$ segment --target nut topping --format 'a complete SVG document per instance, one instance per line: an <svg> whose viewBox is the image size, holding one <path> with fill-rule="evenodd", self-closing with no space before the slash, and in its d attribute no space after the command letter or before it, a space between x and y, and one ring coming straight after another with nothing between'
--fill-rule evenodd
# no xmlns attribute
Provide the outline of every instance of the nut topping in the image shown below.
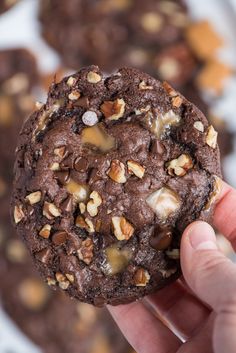
<svg viewBox="0 0 236 353"><path fill-rule="evenodd" d="M54 152L55 155L61 158L63 158L65 156L66 152L66 146L63 146L55 148L53 152Z"/></svg>
<svg viewBox="0 0 236 353"><path fill-rule="evenodd" d="M38 111L39 110L43 107L44 104L42 102L36 101L35 103L35 107Z"/></svg>
<svg viewBox="0 0 236 353"><path fill-rule="evenodd" d="M177 269L176 268L165 270L160 269L157 271L161 273L163 278L168 278L172 275L177 272Z"/></svg>
<svg viewBox="0 0 236 353"><path fill-rule="evenodd" d="M101 77L98 73L91 71L87 74L87 80L89 83L93 83L95 84L101 81Z"/></svg>
<svg viewBox="0 0 236 353"><path fill-rule="evenodd" d="M123 117L125 109L125 103L123 99L117 99L114 101L105 101L101 106L101 110L105 117L110 120L117 120L122 117Z"/></svg>
<svg viewBox="0 0 236 353"><path fill-rule="evenodd" d="M134 229L132 225L123 217L118 217L114 216L116 217L112 217L112 222L114 233L114 234L118 240L127 240L133 235L134 231Z"/></svg>
<svg viewBox="0 0 236 353"><path fill-rule="evenodd" d="M75 275L66 273L65 275L68 280L72 283L74 283L74 276Z"/></svg>
<svg viewBox="0 0 236 353"><path fill-rule="evenodd" d="M193 162L190 156L185 154L183 154L178 157L178 158L171 161L167 163L167 170L169 175L174 176L176 175L181 177L185 175L189 170L193 168Z"/></svg>
<svg viewBox="0 0 236 353"><path fill-rule="evenodd" d="M145 81L141 81L139 85L139 89L144 90L152 90L153 88L153 86L151 86L147 85Z"/></svg>
<svg viewBox="0 0 236 353"><path fill-rule="evenodd" d="M68 96L69 99L73 101L75 101L79 99L81 95L79 91L73 90Z"/></svg>
<svg viewBox="0 0 236 353"><path fill-rule="evenodd" d="M82 214L86 211L86 207L85 203L81 202L79 204L80 213Z"/></svg>
<svg viewBox="0 0 236 353"><path fill-rule="evenodd" d="M69 77L67 81L67 85L70 87L74 85L76 81L76 79L75 78L71 76L72 77Z"/></svg>
<svg viewBox="0 0 236 353"><path fill-rule="evenodd" d="M55 162L51 164L50 169L50 170L55 171L56 171L60 170L60 166L58 162Z"/></svg>
<svg viewBox="0 0 236 353"><path fill-rule="evenodd" d="M40 236L46 239L49 238L51 230L51 225L47 224L45 224L42 228L39 233Z"/></svg>
<svg viewBox="0 0 236 353"><path fill-rule="evenodd" d="M87 229L89 233L93 233L95 231L94 226L92 222L89 218L85 218L85 221L87 225Z"/></svg>
<svg viewBox="0 0 236 353"><path fill-rule="evenodd" d="M41 198L41 191L35 191L37 192L30 193L30 194L26 196L26 202L27 200L30 204L31 205L35 204L39 202L40 202Z"/></svg>
<svg viewBox="0 0 236 353"><path fill-rule="evenodd" d="M97 114L93 111L87 111L83 114L82 119L83 123L88 126L92 126L96 124L98 122L98 118Z"/></svg>
<svg viewBox="0 0 236 353"><path fill-rule="evenodd" d="M193 126L194 126L195 129L201 132L204 132L204 126L202 122L200 121L196 121Z"/></svg>
<svg viewBox="0 0 236 353"><path fill-rule="evenodd" d="M125 171L125 165L121 162L118 160L112 160L110 168L107 174L112 180L118 183L125 183L127 179L126 180Z"/></svg>
<svg viewBox="0 0 236 353"><path fill-rule="evenodd" d="M171 85L165 81L163 83L163 87L168 94L173 97L177 97L178 95L177 93Z"/></svg>
<svg viewBox="0 0 236 353"><path fill-rule="evenodd" d="M181 97L177 96L173 98L172 101L172 105L177 108L178 108L182 105L183 101L183 99Z"/></svg>
<svg viewBox="0 0 236 353"><path fill-rule="evenodd" d="M90 195L91 200L87 203L87 210L91 217L95 217L98 213L98 208L102 203L102 199L98 192L97 191L93 191Z"/></svg>
<svg viewBox="0 0 236 353"><path fill-rule="evenodd" d="M178 249L173 249L171 250L167 250L166 253L167 256L172 259L177 260L180 258L180 250Z"/></svg>
<svg viewBox="0 0 236 353"><path fill-rule="evenodd" d="M212 125L208 128L206 139L206 142L211 148L215 149L217 145L217 141L218 133L214 128Z"/></svg>
<svg viewBox="0 0 236 353"><path fill-rule="evenodd" d="M70 283L65 276L61 273L57 272L56 275L56 280L58 281L59 285L60 288L64 290L65 290L69 287Z"/></svg>
<svg viewBox="0 0 236 353"><path fill-rule="evenodd" d="M210 210L211 206L218 200L220 192L221 192L222 188L222 181L218 176L214 176L215 179L213 187L213 191L211 193L208 201L204 209L205 210L207 211Z"/></svg>
<svg viewBox="0 0 236 353"><path fill-rule="evenodd" d="M165 187L162 188L152 193L146 200L146 201L149 206L162 221L166 220L169 216L177 211L180 207L181 203L179 197L174 191L169 188Z"/></svg>
<svg viewBox="0 0 236 353"><path fill-rule="evenodd" d="M138 163L134 161L130 160L127 163L128 167L128 171L129 173L133 173L136 176L141 179L142 178L143 178L145 172L145 168L143 167Z"/></svg>
<svg viewBox="0 0 236 353"><path fill-rule="evenodd" d="M128 265L131 258L132 254L129 249L124 249L126 248L120 249L117 245L113 245L107 248L106 248L104 253L105 257L105 262L103 265L103 272L106 274L111 276L116 274L119 273L123 272Z"/></svg>
<svg viewBox="0 0 236 353"><path fill-rule="evenodd" d="M88 196L88 190L87 186L79 184L73 180L72 179L66 184L66 188L68 192L72 195L76 203L77 202L78 202L86 200Z"/></svg>
<svg viewBox="0 0 236 353"><path fill-rule="evenodd" d="M89 238L88 238L83 241L82 240L82 244L79 250L77 250L77 252L79 259L86 263L88 266L91 262L93 257L93 247L94 249L93 241Z"/></svg>
<svg viewBox="0 0 236 353"><path fill-rule="evenodd" d="M81 216L77 216L76 219L75 223L77 227L82 228L87 228L87 223L86 223L84 218Z"/></svg>
<svg viewBox="0 0 236 353"><path fill-rule="evenodd" d="M134 276L134 281L136 286L138 286L145 287L148 283L150 279L150 275L149 275L148 271L142 268L139 268L136 272Z"/></svg>
<svg viewBox="0 0 236 353"><path fill-rule="evenodd" d="M45 201L43 208L43 215L46 217L50 220L54 218L54 217L58 217L61 216L61 212L59 208L54 205L53 203L48 203L50 202Z"/></svg>
<svg viewBox="0 0 236 353"><path fill-rule="evenodd" d="M16 205L14 208L14 220L16 224L17 224L22 221L22 220L25 216L24 212L23 211L23 205Z"/></svg>
<svg viewBox="0 0 236 353"><path fill-rule="evenodd" d="M80 215L76 217L76 219L75 223L77 227L85 229L90 233L93 233L95 230L92 222L89 218L85 218L85 219L81 216Z"/></svg>
<svg viewBox="0 0 236 353"><path fill-rule="evenodd" d="M56 285L56 280L52 278L48 277L47 280L47 284L50 286Z"/></svg>

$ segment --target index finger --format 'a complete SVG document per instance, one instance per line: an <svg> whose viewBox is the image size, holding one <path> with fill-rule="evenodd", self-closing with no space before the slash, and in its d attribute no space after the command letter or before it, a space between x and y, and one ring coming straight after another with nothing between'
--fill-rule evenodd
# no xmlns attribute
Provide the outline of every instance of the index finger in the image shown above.
<svg viewBox="0 0 236 353"><path fill-rule="evenodd" d="M236 190L223 181L222 183L222 189L218 199L214 213L213 223L220 233L222 233L231 243L235 251L236 249Z"/></svg>

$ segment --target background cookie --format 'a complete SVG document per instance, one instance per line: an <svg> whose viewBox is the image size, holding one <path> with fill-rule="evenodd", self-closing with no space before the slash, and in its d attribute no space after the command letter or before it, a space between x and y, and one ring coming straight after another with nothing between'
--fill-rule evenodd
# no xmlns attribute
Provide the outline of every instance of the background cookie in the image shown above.
<svg viewBox="0 0 236 353"><path fill-rule="evenodd" d="M13 205L14 220L19 234L23 237L40 271L50 285L59 287L78 299L97 305L125 303L141 297L164 286L179 275L179 251L180 237L185 227L195 219L210 219L211 211L218 189L220 171L217 133L200 111L170 87L135 69L122 69L112 76L104 79L97 66L86 68L54 85L50 89L47 103L34 113L26 123L20 137L17 153Z"/></svg>
<svg viewBox="0 0 236 353"><path fill-rule="evenodd" d="M19 0L0 0L0 14L6 11L16 4Z"/></svg>

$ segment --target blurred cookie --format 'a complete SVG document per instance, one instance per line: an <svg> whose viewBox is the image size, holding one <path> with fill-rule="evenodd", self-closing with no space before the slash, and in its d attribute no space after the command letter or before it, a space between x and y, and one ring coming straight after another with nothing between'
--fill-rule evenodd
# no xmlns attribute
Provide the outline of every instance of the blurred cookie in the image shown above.
<svg viewBox="0 0 236 353"><path fill-rule="evenodd" d="M8 10L17 3L20 1L18 0L0 0L0 14L3 13Z"/></svg>

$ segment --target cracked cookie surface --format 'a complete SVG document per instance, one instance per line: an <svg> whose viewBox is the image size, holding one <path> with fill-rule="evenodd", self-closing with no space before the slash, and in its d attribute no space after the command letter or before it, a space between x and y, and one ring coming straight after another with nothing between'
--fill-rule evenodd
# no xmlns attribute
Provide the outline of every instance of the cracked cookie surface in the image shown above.
<svg viewBox="0 0 236 353"><path fill-rule="evenodd" d="M112 76L104 77L97 66L89 66L51 86L46 104L34 113L25 124L20 135L17 151L13 200L13 216L18 232L24 239L40 271L47 282L54 287L59 287L80 300L100 306L106 303L115 305L132 301L162 288L180 275L179 252L181 234L187 225L197 219L210 221L215 199L219 190L220 167L217 133L200 111L166 83L162 83L135 69L123 68Z"/></svg>

